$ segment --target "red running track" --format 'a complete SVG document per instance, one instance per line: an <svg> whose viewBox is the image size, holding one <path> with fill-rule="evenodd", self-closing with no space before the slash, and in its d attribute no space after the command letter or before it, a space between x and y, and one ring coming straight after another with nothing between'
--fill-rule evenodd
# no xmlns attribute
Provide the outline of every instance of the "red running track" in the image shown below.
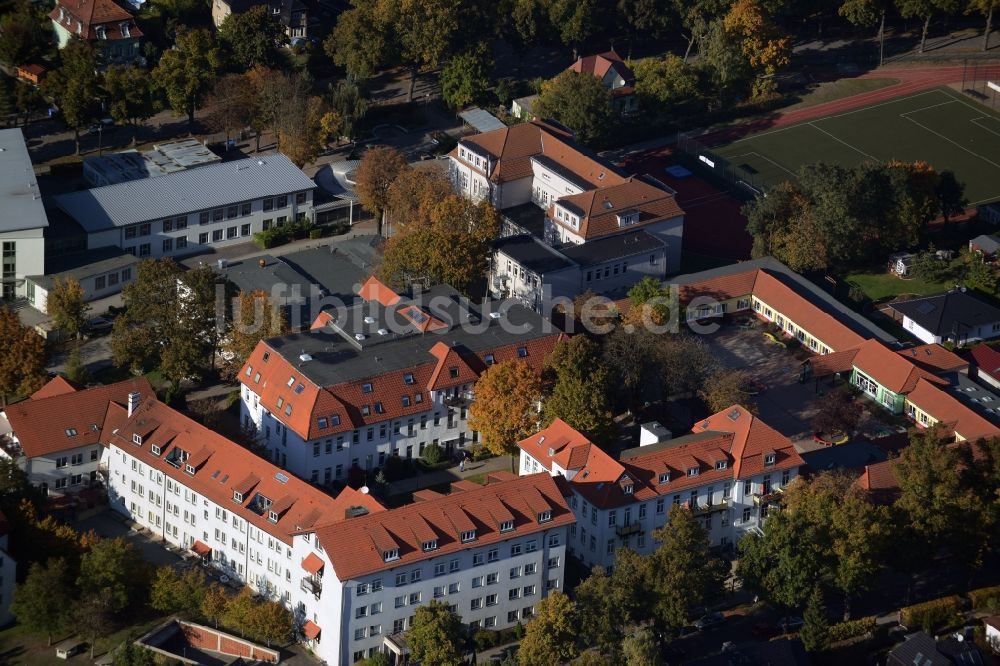
<svg viewBox="0 0 1000 666"><path fill-rule="evenodd" d="M856 78L862 79L887 78L898 79L899 83L890 86L821 104L743 123L730 127L708 132L698 137L699 141L709 146L729 142L760 131L790 125L847 111L933 88L962 81L965 68L960 66L930 68L886 68L874 70ZM1000 79L1000 65L980 66L976 73L978 78Z"/></svg>

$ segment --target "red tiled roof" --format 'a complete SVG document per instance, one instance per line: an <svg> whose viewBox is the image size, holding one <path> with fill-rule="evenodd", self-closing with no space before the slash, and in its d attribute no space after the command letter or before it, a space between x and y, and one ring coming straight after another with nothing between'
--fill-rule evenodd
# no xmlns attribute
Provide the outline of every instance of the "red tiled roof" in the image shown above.
<svg viewBox="0 0 1000 666"><path fill-rule="evenodd" d="M98 38L96 26L104 26L106 39L110 41L126 38L120 28L120 23L127 23L129 27L129 37L134 38L141 37L143 34L135 22L131 14L112 0L66 0L57 3L55 8L48 15L54 22L59 23L68 31L86 40L93 40ZM77 32L77 20L84 26L81 34ZM65 11L65 18L60 23L60 7Z"/></svg>
<svg viewBox="0 0 1000 666"><path fill-rule="evenodd" d="M752 294L757 275L759 269L755 268L744 272L719 277L704 281L680 286L678 296L680 302L683 306L689 303L695 298L700 296L713 298L720 301L733 299Z"/></svg>
<svg viewBox="0 0 1000 666"><path fill-rule="evenodd" d="M317 536L331 561L338 580L344 580L408 565L468 548L461 540L461 532L476 529L475 547L536 533L573 523L574 517L551 477L543 472L440 497L432 498L375 515L362 516L317 530ZM436 548L426 551L422 549L427 537L417 537L412 526L419 518L431 529L436 537ZM501 532L496 513L508 511L514 518L514 531ZM540 506L551 512L551 520L539 524L537 516ZM384 553L398 549L398 558L385 562ZM351 544L351 548L341 547L345 543Z"/></svg>
<svg viewBox="0 0 1000 666"><path fill-rule="evenodd" d="M599 78L603 79L609 70L614 68L629 86L635 79L634 74L613 49L603 53L580 57L570 66L570 70L582 73L589 73Z"/></svg>
<svg viewBox="0 0 1000 666"><path fill-rule="evenodd" d="M310 620L306 620L302 627L303 633L307 639L314 640L320 636L322 630L318 625Z"/></svg>
<svg viewBox="0 0 1000 666"><path fill-rule="evenodd" d="M60 451L107 442L109 431L105 432L110 402L126 406L129 393L137 392L146 397L153 395L153 390L146 378L136 378L113 384L67 393L60 393L38 399L33 398L6 407L6 415L25 455L30 458L51 454Z"/></svg>
<svg viewBox="0 0 1000 666"><path fill-rule="evenodd" d="M1000 352L987 344L984 343L973 346L969 353L980 372L983 372L993 378L1000 380Z"/></svg>
<svg viewBox="0 0 1000 666"><path fill-rule="evenodd" d="M363 284L358 293L359 297L369 302L374 301L379 303L385 307L389 307L400 302L401 298L397 293L380 281L373 275Z"/></svg>
<svg viewBox="0 0 1000 666"><path fill-rule="evenodd" d="M840 372L841 373L849 372L853 369L854 360L858 351L857 347L840 351L832 352L828 354L812 356L803 362L809 365L812 371L813 376L818 378Z"/></svg>
<svg viewBox="0 0 1000 666"><path fill-rule="evenodd" d="M39 399L76 392L81 389L79 387L61 375L58 375L48 382L41 388L30 396L31 399Z"/></svg>
<svg viewBox="0 0 1000 666"><path fill-rule="evenodd" d="M154 397L144 401L110 438L110 442L144 463L221 506L226 507L260 529L288 544L295 533L343 521L351 507L362 506L372 513L383 511L383 507L369 495L346 487L335 499L317 488L285 472L278 467L158 401ZM277 523L268 520L267 511L252 510L258 495L271 501L270 510L279 514ZM249 494L236 501L233 492L252 475L259 477ZM189 455L186 462L176 467L167 461L180 451ZM183 469L187 464L197 468L192 476ZM136 433L142 435L142 444L136 444L133 438ZM155 443L160 449L160 454L153 454L151 447Z"/></svg>
<svg viewBox="0 0 1000 666"><path fill-rule="evenodd" d="M860 371L868 375L882 386L898 394L906 394L913 390L918 380L922 378L935 383L946 384L947 382L917 367L905 357L895 353L880 342L874 339L870 339L861 344L852 364Z"/></svg>
<svg viewBox="0 0 1000 666"><path fill-rule="evenodd" d="M563 197L557 202L569 204L573 208L583 211L578 230L565 223L554 212L554 202L547 215L553 222L581 235L588 240L618 233L624 229L633 229L684 215L673 194L634 177L622 183ZM619 225L618 214L639 212L639 222L623 227Z"/></svg>
<svg viewBox="0 0 1000 666"><path fill-rule="evenodd" d="M958 355L946 349L939 344L933 343L913 347L897 351L899 355L918 366L925 371L933 373L958 371L968 367L969 363Z"/></svg>
<svg viewBox="0 0 1000 666"><path fill-rule="evenodd" d="M876 491L893 490L898 489L898 484L893 470L898 461L895 460L887 460L865 466L862 476L857 480L856 484L863 489L867 491Z"/></svg>
<svg viewBox="0 0 1000 666"><path fill-rule="evenodd" d="M740 405L735 405L719 412L698 423L692 428L692 432L715 432L732 433L734 438L731 453L734 463L733 475L737 478L744 478L758 474L765 470L764 457L767 453L776 453L776 463L767 469L781 469L804 465L803 461L789 439L776 431Z"/></svg>
<svg viewBox="0 0 1000 666"><path fill-rule="evenodd" d="M913 390L906 396L907 400L965 439L972 441L982 438L1000 436L1000 428L994 425L952 396L924 379L920 379Z"/></svg>
<svg viewBox="0 0 1000 666"><path fill-rule="evenodd" d="M859 346L865 339L785 284L767 270L759 269L754 285L753 293L758 299L777 309L785 316L828 346L831 350L836 351Z"/></svg>
<svg viewBox="0 0 1000 666"><path fill-rule="evenodd" d="M302 568L309 573L314 575L320 572L325 564L324 560L311 551L310 553L302 562Z"/></svg>

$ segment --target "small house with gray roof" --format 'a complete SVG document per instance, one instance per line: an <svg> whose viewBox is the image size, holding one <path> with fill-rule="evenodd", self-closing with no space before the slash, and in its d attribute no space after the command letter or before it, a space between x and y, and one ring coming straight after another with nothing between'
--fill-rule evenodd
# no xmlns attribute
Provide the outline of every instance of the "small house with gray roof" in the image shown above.
<svg viewBox="0 0 1000 666"><path fill-rule="evenodd" d="M896 301L888 304L894 318L900 321L904 329L918 339L926 343L939 343L950 341L959 344L1000 337L1000 304L972 290L960 287L941 294L920 298Z"/></svg>

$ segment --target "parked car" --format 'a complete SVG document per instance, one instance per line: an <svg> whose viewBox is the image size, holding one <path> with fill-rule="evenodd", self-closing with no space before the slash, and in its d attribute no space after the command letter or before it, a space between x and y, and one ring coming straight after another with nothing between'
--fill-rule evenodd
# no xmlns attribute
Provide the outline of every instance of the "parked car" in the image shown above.
<svg viewBox="0 0 1000 666"><path fill-rule="evenodd" d="M113 326L113 322L107 318L101 317L94 317L87 322L86 330L87 336L98 336L110 333Z"/></svg>
<svg viewBox="0 0 1000 666"><path fill-rule="evenodd" d="M712 612L704 615L692 623L694 627L701 631L718 627L725 623L726 618L722 613L716 612Z"/></svg>

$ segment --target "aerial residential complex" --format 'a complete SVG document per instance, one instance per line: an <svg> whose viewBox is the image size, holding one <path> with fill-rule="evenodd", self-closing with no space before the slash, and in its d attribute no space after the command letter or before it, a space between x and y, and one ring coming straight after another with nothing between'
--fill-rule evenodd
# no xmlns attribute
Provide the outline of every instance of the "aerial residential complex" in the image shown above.
<svg viewBox="0 0 1000 666"><path fill-rule="evenodd" d="M361 304L320 314L309 332L261 341L240 373L243 424L255 427L274 462L302 477L321 483L346 479L352 467L369 472L383 465L394 454L409 459L421 456L426 445L434 443L450 454L479 440L467 421L477 377L494 363L510 360L527 363L537 371L562 335L530 309L517 305L492 311L465 303L451 287L436 287L411 298L395 293L372 277L360 290Z"/></svg>

